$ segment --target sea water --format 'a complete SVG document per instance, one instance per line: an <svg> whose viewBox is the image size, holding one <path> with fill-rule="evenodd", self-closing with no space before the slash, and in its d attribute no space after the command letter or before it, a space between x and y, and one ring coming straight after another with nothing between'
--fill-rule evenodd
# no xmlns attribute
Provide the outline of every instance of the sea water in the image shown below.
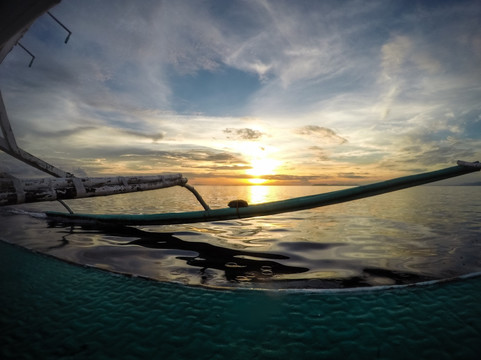
<svg viewBox="0 0 481 360"><path fill-rule="evenodd" d="M481 271L481 230L479 224L481 212L481 186L422 186L361 200L291 213L247 219L195 224L160 226L120 227L105 229L77 226L66 226L49 222L41 213L47 210L62 211L62 206L56 202L19 205L0 209L1 240L71 262L119 273L144 277L158 281L219 288L242 288L295 289L362 287L415 283L420 281L440 279ZM155 191L68 201L69 206L77 213L143 214L202 210L201 206L190 192L183 188L175 187ZM337 190L341 187L317 186L196 186L212 209L226 207L228 202L235 199L245 199L250 205Z"/></svg>

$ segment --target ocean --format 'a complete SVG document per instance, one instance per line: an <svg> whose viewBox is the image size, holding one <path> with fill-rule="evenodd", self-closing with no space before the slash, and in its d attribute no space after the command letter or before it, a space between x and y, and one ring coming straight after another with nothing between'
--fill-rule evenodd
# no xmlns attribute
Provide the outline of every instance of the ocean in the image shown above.
<svg viewBox="0 0 481 360"><path fill-rule="evenodd" d="M47 210L62 211L63 207L57 202L18 205L0 209L1 240L73 263L118 273L146 278L158 281L213 288L308 289L344 288L407 284L431 280L443 279L481 271L481 230L479 224L481 213L481 186L422 186L351 202L279 215L221 222L160 226L122 227L103 229L80 226L67 226L49 222L41 213ZM71 200L67 202L73 211L80 213L126 213L139 214L203 210L191 192L179 187L98 198ZM242 199L253 204L338 190L342 187L324 186L195 186L212 209L226 207L229 200Z"/></svg>

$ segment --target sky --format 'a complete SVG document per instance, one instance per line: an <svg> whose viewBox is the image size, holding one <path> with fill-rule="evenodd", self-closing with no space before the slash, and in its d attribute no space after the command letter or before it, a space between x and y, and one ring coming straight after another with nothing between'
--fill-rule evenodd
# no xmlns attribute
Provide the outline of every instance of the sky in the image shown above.
<svg viewBox="0 0 481 360"><path fill-rule="evenodd" d="M181 172L193 184L237 185L242 184L297 185L363 184L455 165L457 160L481 161L481 1L327 0L292 1L244 0L184 1L64 0L50 11L73 32L65 45L66 32L47 15L40 17L20 41L36 57L32 67L28 67L30 56L17 45L0 65L0 86L10 121L20 147L77 176L144 175ZM1 153L0 169L18 176L31 174L23 165ZM463 177L480 181L478 174Z"/></svg>

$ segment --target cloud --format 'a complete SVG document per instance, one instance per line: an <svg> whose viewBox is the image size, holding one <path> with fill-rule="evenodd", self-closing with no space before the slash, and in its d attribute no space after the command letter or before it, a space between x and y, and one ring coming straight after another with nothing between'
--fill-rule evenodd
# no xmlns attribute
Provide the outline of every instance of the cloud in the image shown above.
<svg viewBox="0 0 481 360"><path fill-rule="evenodd" d="M353 172L342 172L337 174L339 178L354 179L364 179L369 177L367 176L361 175L357 173Z"/></svg>
<svg viewBox="0 0 481 360"><path fill-rule="evenodd" d="M301 175L281 174L276 174L274 175L263 175L262 178L267 180L286 181L294 182L299 183L308 183L311 181L319 179L320 177L316 175L310 176ZM328 177L322 177L324 179Z"/></svg>
<svg viewBox="0 0 481 360"><path fill-rule="evenodd" d="M311 151L315 153L316 157L317 160L321 161L325 161L329 160L329 156L326 150L318 146L312 146L308 148Z"/></svg>
<svg viewBox="0 0 481 360"><path fill-rule="evenodd" d="M251 31L244 31L244 37L233 37L237 42L236 47L230 47L236 50L228 54L225 59L226 63L248 71L257 71L259 78L269 82L274 82L282 88L286 88L300 81L306 80L310 81L322 77L330 77L349 68L350 64L348 55L351 51L344 39L359 26L355 21L345 21L356 12L361 13L363 9L353 1L345 8L328 8L323 3L311 3L308 11L291 2L278 2L264 1L250 3L244 10L250 16L249 23Z"/></svg>
<svg viewBox="0 0 481 360"><path fill-rule="evenodd" d="M296 130L297 133L304 136L311 136L322 140L328 143L341 144L348 143L347 139L344 138L338 135L331 129L315 125L307 125L303 127Z"/></svg>
<svg viewBox="0 0 481 360"><path fill-rule="evenodd" d="M480 142L478 141L452 141L447 140L439 142L431 142L417 145L409 146L399 149L398 161L404 164L412 163L430 167L438 167L447 164L455 164L457 160L473 161L473 159L477 159L476 155L477 153L476 149Z"/></svg>
<svg viewBox="0 0 481 360"><path fill-rule="evenodd" d="M412 37L405 35L396 35L383 45L381 49L381 65L382 69L380 81L386 86L386 94L383 96L384 108L381 115L381 120L385 120L390 114L397 97L405 97L407 93L424 85L420 82L428 77L432 77L439 73L443 70L443 66L433 53L434 51L433 46L427 42L427 39L417 37L415 41Z"/></svg>
<svg viewBox="0 0 481 360"><path fill-rule="evenodd" d="M247 128L235 129L237 128L227 128L222 131L227 135L228 140L229 139L236 140L245 140L252 141L259 140L261 137L265 135L265 134L258 130Z"/></svg>
<svg viewBox="0 0 481 360"><path fill-rule="evenodd" d="M129 135L139 138L148 139L155 143L161 140L165 137L165 133L161 132L162 133L153 134L143 133L138 131L130 130L120 130L120 132Z"/></svg>
<svg viewBox="0 0 481 360"><path fill-rule="evenodd" d="M398 73L406 61L406 60L411 54L413 46L412 41L406 36L397 36L389 42L383 45L381 49L382 57L382 67L384 72L383 74L388 80L393 75Z"/></svg>
<svg viewBox="0 0 481 360"><path fill-rule="evenodd" d="M115 156L128 158L145 157L149 157L152 159L175 160L180 164L184 161L205 162L228 163L245 163L245 161L238 155L228 152L205 148L197 148L193 147L185 150L155 150L140 148L118 147L106 151L112 156ZM105 148L102 152L106 152Z"/></svg>
<svg viewBox="0 0 481 360"><path fill-rule="evenodd" d="M52 138L59 139L68 138L74 135L77 135L82 133L91 131L98 130L98 127L92 126L80 126L68 129L60 130L53 130L47 131L46 129L32 128L31 127L30 132L36 136L47 138Z"/></svg>

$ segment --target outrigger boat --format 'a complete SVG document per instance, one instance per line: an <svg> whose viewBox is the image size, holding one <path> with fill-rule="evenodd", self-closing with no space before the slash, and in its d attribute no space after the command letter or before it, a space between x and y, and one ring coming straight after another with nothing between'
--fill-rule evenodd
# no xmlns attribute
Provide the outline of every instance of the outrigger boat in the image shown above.
<svg viewBox="0 0 481 360"><path fill-rule="evenodd" d="M355 200L459 176L481 170L481 163L458 161L457 166L420 174L403 177L363 186L327 193L247 206L241 201L232 201L227 208L211 209L196 190L187 183L187 179L180 174L171 174L152 176L140 176L126 177L120 176L95 178L79 177L60 169L25 151L18 146L8 118L6 108L0 92L0 125L3 135L0 139L0 149L15 158L54 177L39 179L20 179L5 173L0 174L0 206L45 201L60 201L67 209L69 213L49 212L45 213L50 219L62 222L86 222L99 224L140 225L156 225L177 224L237 219L277 214L302 210ZM181 186L191 191L203 207L204 211L196 211L143 215L113 214L75 214L63 200L99 196L103 196L158 189L172 186ZM61 0L44 0L38 1L8 2L10 16L3 15L0 37L0 63L14 46L18 44L20 39L34 21L51 7L57 4ZM61 23L49 13L68 33L67 42L71 32Z"/></svg>

